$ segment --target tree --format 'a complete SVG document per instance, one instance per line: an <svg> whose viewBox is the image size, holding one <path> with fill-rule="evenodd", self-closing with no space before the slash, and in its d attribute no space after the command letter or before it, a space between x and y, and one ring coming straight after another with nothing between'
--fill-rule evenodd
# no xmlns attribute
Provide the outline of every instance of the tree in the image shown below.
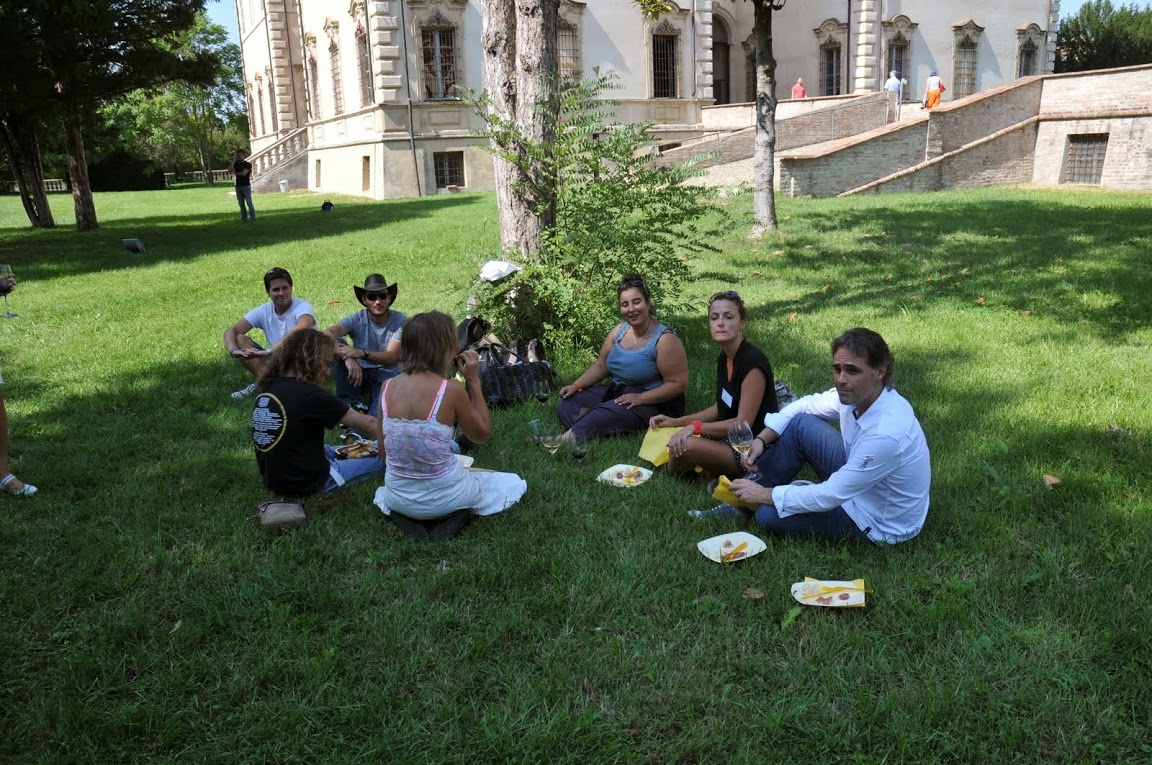
<svg viewBox="0 0 1152 765"><path fill-rule="evenodd" d="M1108 0L1088 0L1074 16L1061 20L1057 38L1055 72L1072 72L1152 63L1152 9L1125 5L1117 8Z"/></svg>
<svg viewBox="0 0 1152 765"><path fill-rule="evenodd" d="M206 53L214 55L219 62L213 81L207 84L172 81L154 87L137 89L118 98L101 109L101 117L120 134L122 143L160 167L175 172L197 166L211 182L211 170L227 160L233 147L246 139L247 126L241 135L234 127L240 122L247 122L240 48L229 42L227 29L211 22L201 13L191 28L179 35L173 47L184 58Z"/></svg>
<svg viewBox="0 0 1152 765"><path fill-rule="evenodd" d="M760 237L766 229L776 229L778 225L775 208L774 187L775 176L774 155L776 141L775 112L778 101L775 95L775 62L772 40L772 13L781 10L788 0L748 0L753 3L756 64L756 127L754 165L754 217L756 224L752 232L753 237ZM663 0L632 0L647 16L654 18L670 8Z"/></svg>
<svg viewBox="0 0 1152 765"><path fill-rule="evenodd" d="M218 62L212 54L199 53L185 58L172 45L178 33L189 28L205 4L202 0L9 0L0 22L11 23L24 38L23 61L8 60L0 69L0 90L20 94L15 106L35 120L47 116L42 103L53 101L61 117L78 230L90 230L98 226L87 169L83 132L84 115L97 104L133 89L180 79L196 82L209 82Z"/></svg>
<svg viewBox="0 0 1152 765"><path fill-rule="evenodd" d="M523 260L532 260L539 248L542 235L555 221L555 177L551 172L547 156L530 158L525 141L546 147L552 143L551 130L559 107L556 92L556 53L559 0L483 0L482 45L485 57L485 109L502 122L517 128L492 138L505 143L494 146L495 179L503 250Z"/></svg>

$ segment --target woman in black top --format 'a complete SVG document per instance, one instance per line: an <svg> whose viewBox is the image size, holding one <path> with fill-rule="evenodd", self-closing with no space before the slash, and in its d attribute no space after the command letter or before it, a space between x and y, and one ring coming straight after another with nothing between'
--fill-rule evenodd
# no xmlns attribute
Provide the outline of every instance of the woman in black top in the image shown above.
<svg viewBox="0 0 1152 765"><path fill-rule="evenodd" d="M728 425L742 419L750 424L754 433L761 427L765 413L778 411L772 368L765 354L744 338L747 316L744 303L736 291L725 291L712 296L709 307L709 322L711 334L722 350L717 361L716 403L703 411L677 418L660 415L651 418L649 427L678 427L682 428L669 440L669 471L676 474L691 473L698 466L715 475L740 476L746 473L739 456L727 442Z"/></svg>

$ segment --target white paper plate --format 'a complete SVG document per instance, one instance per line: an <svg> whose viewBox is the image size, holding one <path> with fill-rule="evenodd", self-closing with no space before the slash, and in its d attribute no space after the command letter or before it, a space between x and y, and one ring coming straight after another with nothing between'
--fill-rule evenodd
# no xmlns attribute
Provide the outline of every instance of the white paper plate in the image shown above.
<svg viewBox="0 0 1152 765"><path fill-rule="evenodd" d="M473 465L474 461L473 457L469 455L459 454L454 455L461 466L467 468Z"/></svg>
<svg viewBox="0 0 1152 765"><path fill-rule="evenodd" d="M791 585L791 594L797 602L807 605L825 607L856 607L863 606L865 602L865 592L860 589L856 583L849 581L840 581L823 580L797 582Z"/></svg>
<svg viewBox="0 0 1152 765"><path fill-rule="evenodd" d="M652 471L638 466L626 464L619 464L606 469L598 476L598 480L615 486L626 487L638 486L648 480L652 476Z"/></svg>
<svg viewBox="0 0 1152 765"><path fill-rule="evenodd" d="M716 536L699 542L696 547L706 558L719 563L731 563L746 559L762 552L767 548L766 543L761 539L747 532L739 531ZM723 560L722 555L734 549L745 542L748 546L735 558L731 560Z"/></svg>

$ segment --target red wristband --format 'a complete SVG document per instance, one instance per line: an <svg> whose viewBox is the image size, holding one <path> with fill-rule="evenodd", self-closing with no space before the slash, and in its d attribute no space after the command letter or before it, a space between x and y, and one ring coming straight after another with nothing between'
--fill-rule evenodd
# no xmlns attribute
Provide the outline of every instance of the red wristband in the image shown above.
<svg viewBox="0 0 1152 765"><path fill-rule="evenodd" d="M692 424L695 436L702 436L702 421L693 421Z"/></svg>

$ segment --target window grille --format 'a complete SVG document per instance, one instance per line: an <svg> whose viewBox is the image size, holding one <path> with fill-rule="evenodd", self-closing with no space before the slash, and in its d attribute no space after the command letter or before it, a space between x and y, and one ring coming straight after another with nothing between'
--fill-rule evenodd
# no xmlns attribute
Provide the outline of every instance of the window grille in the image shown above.
<svg viewBox="0 0 1152 765"><path fill-rule="evenodd" d="M342 84L342 77L340 64L339 47L334 41L329 47L331 74L332 79L334 112L335 116L343 113L344 109L344 96Z"/></svg>
<svg viewBox="0 0 1152 765"><path fill-rule="evenodd" d="M907 78L909 71L909 49L907 40L900 34L898 33L889 43L887 61L887 70L884 74L886 79L887 72L895 71L898 78Z"/></svg>
<svg viewBox="0 0 1152 765"><path fill-rule="evenodd" d="M757 98L756 71L755 53L753 51L746 55L746 69L745 73L746 81L746 101L751 102L755 102Z"/></svg>
<svg viewBox="0 0 1152 765"><path fill-rule="evenodd" d="M954 69L954 81L955 97L961 97L972 95L976 90L976 81L978 50L978 44L970 37L966 36L957 43L955 54Z"/></svg>
<svg viewBox="0 0 1152 765"><path fill-rule="evenodd" d="M825 96L837 95L841 93L841 45L831 38L821 46L820 69L821 94Z"/></svg>
<svg viewBox="0 0 1152 765"><path fill-rule="evenodd" d="M444 100L456 98L456 79L454 30L445 28L424 28L422 32L422 44L424 71L425 97L429 100Z"/></svg>
<svg viewBox="0 0 1152 765"><path fill-rule="evenodd" d="M372 103L373 99L372 88L372 79L369 48L366 32L363 27L358 27L356 34L356 47L359 76L361 106L366 106Z"/></svg>
<svg viewBox="0 0 1152 765"><path fill-rule="evenodd" d="M677 68L677 44L678 40L676 35L653 34L653 98L678 98Z"/></svg>
<svg viewBox="0 0 1152 765"><path fill-rule="evenodd" d="M1031 76L1036 74L1036 64L1038 48L1033 40L1028 39L1019 47L1019 60L1017 76L1022 77Z"/></svg>
<svg viewBox="0 0 1152 765"><path fill-rule="evenodd" d="M264 135L267 133L265 121L264 96L263 86L261 82L257 82L257 95L259 122L260 131L259 135Z"/></svg>
<svg viewBox="0 0 1152 765"><path fill-rule="evenodd" d="M1109 138L1109 134L1081 134L1079 135L1069 135L1065 159L1064 172L1060 183L1100 185L1104 162Z"/></svg>
<svg viewBox="0 0 1152 765"><path fill-rule="evenodd" d="M465 187L464 162L463 151L453 151L451 152L433 152L435 181L437 189L446 188L452 186Z"/></svg>
<svg viewBox="0 0 1152 765"><path fill-rule="evenodd" d="M318 62L315 56L310 56L308 61L309 81L309 102L313 120L319 120L321 116L319 93L319 75Z"/></svg>
<svg viewBox="0 0 1152 765"><path fill-rule="evenodd" d="M562 78L566 78L578 75L581 70L581 65L578 35L576 26L565 22L561 20L558 25L557 42L557 57L558 71Z"/></svg>

